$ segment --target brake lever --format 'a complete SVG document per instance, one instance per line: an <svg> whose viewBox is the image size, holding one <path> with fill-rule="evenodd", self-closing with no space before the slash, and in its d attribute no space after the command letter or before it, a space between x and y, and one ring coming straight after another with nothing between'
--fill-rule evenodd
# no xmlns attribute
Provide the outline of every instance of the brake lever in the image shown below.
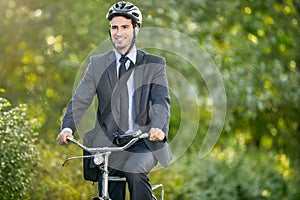
<svg viewBox="0 0 300 200"><path fill-rule="evenodd" d="M83 156L79 156L67 158L63 163L62 166L64 167L67 162L71 160L77 159L90 158L94 157L94 155L87 155Z"/></svg>

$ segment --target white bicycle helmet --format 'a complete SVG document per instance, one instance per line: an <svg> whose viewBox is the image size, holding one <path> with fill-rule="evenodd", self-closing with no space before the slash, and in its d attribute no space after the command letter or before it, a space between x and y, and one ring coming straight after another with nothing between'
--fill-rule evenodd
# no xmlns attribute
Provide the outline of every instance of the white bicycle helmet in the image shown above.
<svg viewBox="0 0 300 200"><path fill-rule="evenodd" d="M129 2L126 2L122 1L114 4L109 10L106 16L107 20L109 20L110 21L113 17L118 16L123 16L131 18L134 21L132 22L136 24L140 27L142 23L142 14L138 8L133 4Z"/></svg>

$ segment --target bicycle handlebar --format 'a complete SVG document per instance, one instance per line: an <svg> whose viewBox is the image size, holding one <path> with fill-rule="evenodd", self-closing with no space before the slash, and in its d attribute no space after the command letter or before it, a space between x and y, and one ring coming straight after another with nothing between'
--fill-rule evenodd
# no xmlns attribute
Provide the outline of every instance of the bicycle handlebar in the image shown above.
<svg viewBox="0 0 300 200"><path fill-rule="evenodd" d="M71 142L78 146L84 150L90 153L92 155L79 156L68 158L65 161L62 165L63 166L69 161L74 159L85 158L89 158L96 157L99 155L110 153L110 152L123 151L127 149L140 139L144 139L149 137L150 134L148 133L143 133L140 130L131 135L134 137L125 145L121 147L104 147L90 148L82 144L76 140L72 137L67 137L66 139Z"/></svg>
<svg viewBox="0 0 300 200"><path fill-rule="evenodd" d="M126 145L119 147L99 147L93 148L87 147L79 142L73 138L71 137L67 137L67 140L75 144L84 150L91 153L101 153L110 152L123 151L127 149L140 139L144 139L149 137L149 133L141 133L143 132L139 130L132 135L133 137Z"/></svg>

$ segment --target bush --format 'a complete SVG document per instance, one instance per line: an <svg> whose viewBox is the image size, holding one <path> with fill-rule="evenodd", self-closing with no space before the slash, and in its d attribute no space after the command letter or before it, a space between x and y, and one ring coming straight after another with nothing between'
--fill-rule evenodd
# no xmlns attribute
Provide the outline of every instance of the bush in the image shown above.
<svg viewBox="0 0 300 200"><path fill-rule="evenodd" d="M39 140L38 148L40 153L40 158L41 160L37 168L38 172L37 176L33 183L34 185L34 190L29 192L30 200L42 200L46 199L53 200L83 200L90 199L97 195L97 184L92 184L94 183L88 181L84 181L82 173L82 160L80 159L68 162L63 168L62 164L67 157L77 156L82 154L82 150L74 145L72 144L62 147L55 141L55 137L53 137L53 143L46 142L42 140Z"/></svg>
<svg viewBox="0 0 300 200"><path fill-rule="evenodd" d="M289 166L289 159L283 154L277 154L263 151L253 150L242 152L237 150L227 150L216 153L212 152L206 159L200 159L197 154L187 154L178 160L166 169L152 173L150 177L154 183L163 183L165 187L167 199L179 200L183 199L196 200L202 199L211 200L263 200L299 199L299 194L296 183L300 182L294 179L298 174L294 172L298 171Z"/></svg>
<svg viewBox="0 0 300 200"><path fill-rule="evenodd" d="M35 168L38 161L38 155L35 143L37 135L34 131L31 123L27 115L27 107L24 105L20 105L12 109L10 102L5 99L0 97L0 189L1 199L5 200L8 199L23 199L28 198L28 191L32 189L31 183L36 172Z"/></svg>

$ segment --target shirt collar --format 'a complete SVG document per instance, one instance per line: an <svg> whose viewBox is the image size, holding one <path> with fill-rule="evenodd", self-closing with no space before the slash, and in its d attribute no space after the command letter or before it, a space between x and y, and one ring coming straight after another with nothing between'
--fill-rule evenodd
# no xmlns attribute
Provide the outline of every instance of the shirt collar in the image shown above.
<svg viewBox="0 0 300 200"><path fill-rule="evenodd" d="M135 64L136 63L137 51L136 47L133 47L131 50L126 56L127 57ZM116 58L116 60L118 63L121 57L121 55L118 51L114 49L114 51Z"/></svg>

